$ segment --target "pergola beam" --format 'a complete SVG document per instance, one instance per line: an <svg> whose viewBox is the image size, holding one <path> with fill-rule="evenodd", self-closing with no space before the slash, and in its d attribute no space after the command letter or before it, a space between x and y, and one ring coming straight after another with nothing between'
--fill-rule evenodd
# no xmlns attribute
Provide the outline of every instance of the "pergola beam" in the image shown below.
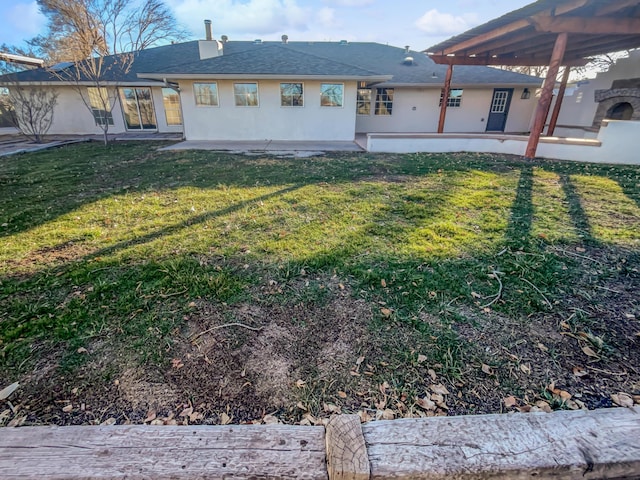
<svg viewBox="0 0 640 480"><path fill-rule="evenodd" d="M570 68L568 65L564 70L559 89L554 106L554 107L547 132L547 136L553 136L554 134L561 107L563 102L566 89L570 73Z"/></svg>
<svg viewBox="0 0 640 480"><path fill-rule="evenodd" d="M536 31L543 33L583 33L587 32L592 35L602 34L605 35L631 35L640 33L640 18L632 18L600 17L595 18L577 17L564 17L534 16L532 18Z"/></svg>
<svg viewBox="0 0 640 480"><path fill-rule="evenodd" d="M482 34L474 36L468 40L460 42L453 46L445 49L441 52L432 52L435 53L441 53L445 55L456 53L465 53L470 49L504 36L531 26L531 19L521 19ZM590 0L573 0L558 6L551 9L544 10L540 15L563 15L570 12L585 6Z"/></svg>
<svg viewBox="0 0 640 480"><path fill-rule="evenodd" d="M542 88L540 98L537 105L533 124L527 146L525 156L530 159L535 158L536 151L551 101L558 71L563 59L568 40L568 33L560 33L557 38L552 53L548 71Z"/></svg>
<svg viewBox="0 0 640 480"><path fill-rule="evenodd" d="M487 57L483 56L473 57L446 55L428 55L436 64L451 65L469 65L492 66L547 66L549 63L549 56L539 56L535 57L531 56L521 57ZM562 61L562 65L582 66L589 62L588 60L580 57L568 57Z"/></svg>

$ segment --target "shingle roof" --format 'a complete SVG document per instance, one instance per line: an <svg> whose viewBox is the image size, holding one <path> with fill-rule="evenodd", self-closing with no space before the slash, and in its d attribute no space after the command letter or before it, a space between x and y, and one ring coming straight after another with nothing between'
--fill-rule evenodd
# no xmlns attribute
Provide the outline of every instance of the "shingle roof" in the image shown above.
<svg viewBox="0 0 640 480"><path fill-rule="evenodd" d="M436 64L423 53L415 51L406 52L401 48L370 42L353 42L344 44L337 42L267 42L231 41L224 44L224 52L222 56L203 60L199 59L198 41L192 41L147 49L137 53L131 71L116 80L123 82L142 82L137 73L197 74L210 75L223 74L316 75L339 76L369 76L392 75L393 79L385 83L391 84L442 85L447 66ZM457 66L454 70L453 83L460 85L486 84L493 85L521 84L526 85L539 85L542 79L485 66ZM58 77L45 69L36 69L18 73L13 79L23 82L60 81ZM410 65L403 62L408 55L414 58ZM107 76L106 81L113 81L117 78ZM106 63L113 61L113 57L107 57ZM0 82L9 80L0 76Z"/></svg>

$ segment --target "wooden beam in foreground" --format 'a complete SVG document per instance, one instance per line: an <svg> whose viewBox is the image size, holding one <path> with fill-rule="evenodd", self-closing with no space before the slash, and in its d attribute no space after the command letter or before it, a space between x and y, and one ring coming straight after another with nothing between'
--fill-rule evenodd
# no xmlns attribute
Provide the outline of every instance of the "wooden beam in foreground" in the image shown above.
<svg viewBox="0 0 640 480"><path fill-rule="evenodd" d="M595 18L577 17L532 17L537 32L548 33L588 33L594 35L600 34L613 35L627 35L640 34L640 19L636 18L600 17Z"/></svg>
<svg viewBox="0 0 640 480"><path fill-rule="evenodd" d="M438 133L443 133L445 124L448 100L450 93L452 76L453 72L453 64L449 64L446 74L442 97L442 101L440 107L440 111L438 127Z"/></svg>
<svg viewBox="0 0 640 480"><path fill-rule="evenodd" d="M563 102L567 84L570 73L570 67L566 66L564 70L561 82L555 104L554 103L554 108L547 132L547 136L553 136L554 134L562 104Z"/></svg>
<svg viewBox="0 0 640 480"><path fill-rule="evenodd" d="M615 408L592 411L560 411L552 413L503 414L376 421L361 425L356 415L337 416L331 419L325 432L323 428L282 425L243 426L149 426L25 427L0 429L0 478L16 480L158 480L267 479L430 480L551 479L555 480L640 479L640 411L636 408Z"/></svg>
<svg viewBox="0 0 640 480"><path fill-rule="evenodd" d="M568 33L560 33L557 38L552 54L547 75L544 82L539 100L536 109L534 119L529 138L525 154L525 158L534 159L541 134L548 112L558 71L563 59L564 54L568 41Z"/></svg>
<svg viewBox="0 0 640 480"><path fill-rule="evenodd" d="M455 65L470 65L493 66L547 66L549 62L549 56L529 57L519 57L515 58L507 57L488 57L482 56L474 57L470 57L459 55L452 56L452 55L445 56L441 55L428 55L436 64ZM564 59L562 65L581 66L587 64L589 59L573 57Z"/></svg>
<svg viewBox="0 0 640 480"><path fill-rule="evenodd" d="M457 480L501 479L505 480L532 479L569 479L576 480L640 478L640 411L633 408L589 411L561 411L548 414L541 413L446 417L375 422L363 425L363 432L368 449L372 479Z"/></svg>

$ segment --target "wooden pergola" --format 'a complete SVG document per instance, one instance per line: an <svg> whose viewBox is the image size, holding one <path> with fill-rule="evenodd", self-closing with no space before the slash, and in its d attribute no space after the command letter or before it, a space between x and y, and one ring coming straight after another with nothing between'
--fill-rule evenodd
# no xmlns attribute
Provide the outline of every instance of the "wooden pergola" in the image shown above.
<svg viewBox="0 0 640 480"><path fill-rule="evenodd" d="M601 54L640 47L640 0L541 0L514 11L429 48L425 51L436 63L449 65L444 86L444 99L449 97L453 65L536 66L549 66L537 106L525 156L529 158L534 158L550 107L557 76L561 65L566 66L548 129L547 135L553 134L562 102L571 67L585 65L591 57ZM438 133L443 133L447 102L442 101Z"/></svg>

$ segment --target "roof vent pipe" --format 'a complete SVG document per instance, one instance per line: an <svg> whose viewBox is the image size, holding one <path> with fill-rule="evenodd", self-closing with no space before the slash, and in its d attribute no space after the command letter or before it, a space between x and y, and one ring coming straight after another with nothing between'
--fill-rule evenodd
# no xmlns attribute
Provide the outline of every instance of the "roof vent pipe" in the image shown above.
<svg viewBox="0 0 640 480"><path fill-rule="evenodd" d="M410 46L408 45L403 48L405 48L405 52L407 55L410 51Z"/></svg>
<svg viewBox="0 0 640 480"><path fill-rule="evenodd" d="M227 35L223 35L221 36L221 40L223 43L227 43L228 41L228 37Z"/></svg>
<svg viewBox="0 0 640 480"><path fill-rule="evenodd" d="M205 21L204 19L205 29L205 39L209 41L213 40L212 33L211 24L212 24L211 20L206 19Z"/></svg>
<svg viewBox="0 0 640 480"><path fill-rule="evenodd" d="M282 43L287 44L288 42L288 35L284 34L286 35L282 35L281 40L282 38Z"/></svg>

